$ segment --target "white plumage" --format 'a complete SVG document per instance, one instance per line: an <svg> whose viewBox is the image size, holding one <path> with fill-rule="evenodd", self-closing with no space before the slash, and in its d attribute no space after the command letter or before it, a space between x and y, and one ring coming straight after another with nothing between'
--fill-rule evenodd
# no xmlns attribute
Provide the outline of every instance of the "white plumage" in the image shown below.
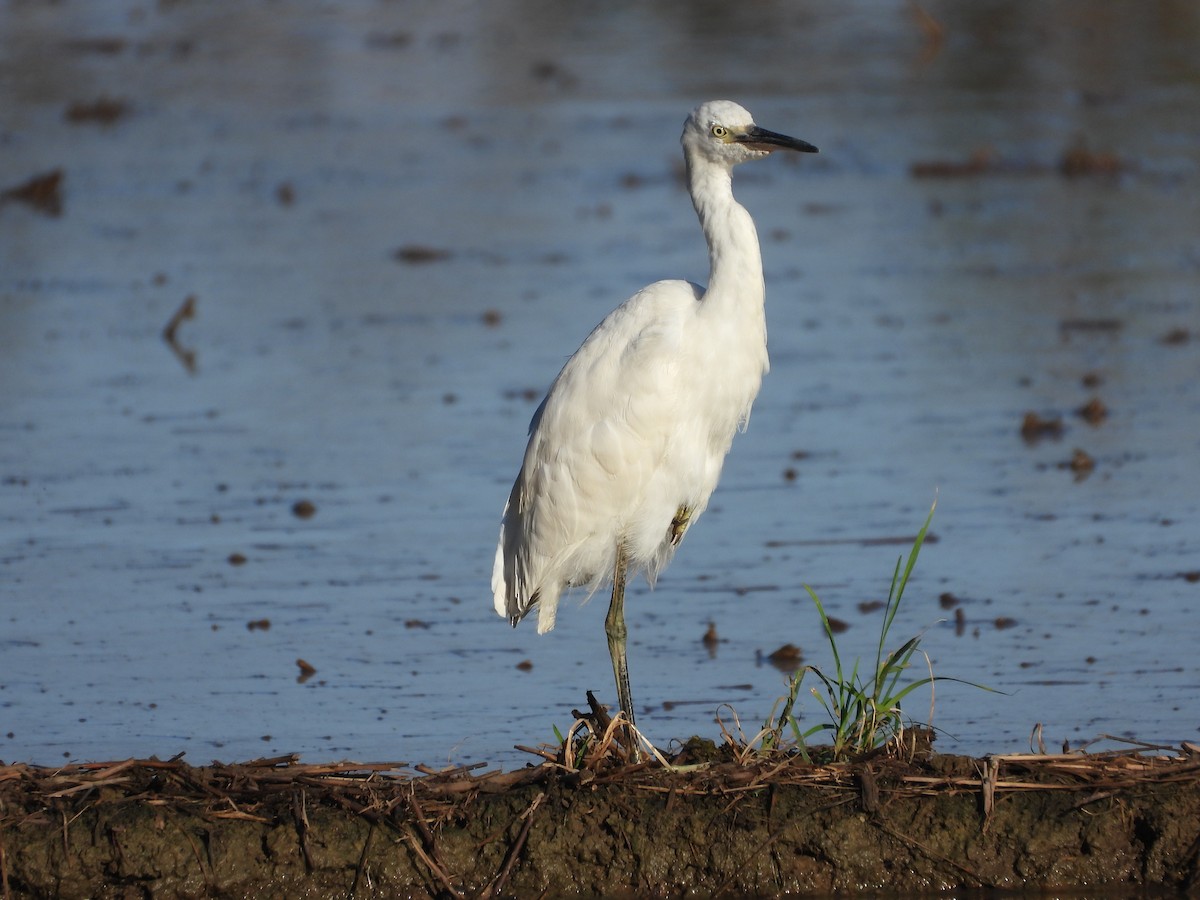
<svg viewBox="0 0 1200 900"><path fill-rule="evenodd" d="M815 153L808 143L757 128L747 110L729 101L711 101L696 108L687 119L682 137L690 193L708 245L711 270L707 289L685 281L661 281L642 289L607 316L566 363L534 416L523 464L504 510L492 579L496 611L514 624L537 606L539 634L553 629L560 596L567 587L584 585L592 592L611 578L615 588L607 628L622 710L634 720L624 656L623 588L626 575L642 571L651 585L671 559L685 531L705 510L736 432L744 428L768 364L761 255L753 220L732 195L731 168L781 147Z"/></svg>

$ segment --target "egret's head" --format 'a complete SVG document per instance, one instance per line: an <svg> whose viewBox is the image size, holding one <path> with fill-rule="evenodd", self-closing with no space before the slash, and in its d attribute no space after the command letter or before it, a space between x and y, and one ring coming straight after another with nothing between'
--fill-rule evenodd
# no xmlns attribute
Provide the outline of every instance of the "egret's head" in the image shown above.
<svg viewBox="0 0 1200 900"><path fill-rule="evenodd" d="M688 155L696 154L729 167L745 161L762 157L780 148L804 152L818 152L816 147L804 141L759 128L748 111L733 101L717 100L703 103L692 112L685 123L681 141Z"/></svg>

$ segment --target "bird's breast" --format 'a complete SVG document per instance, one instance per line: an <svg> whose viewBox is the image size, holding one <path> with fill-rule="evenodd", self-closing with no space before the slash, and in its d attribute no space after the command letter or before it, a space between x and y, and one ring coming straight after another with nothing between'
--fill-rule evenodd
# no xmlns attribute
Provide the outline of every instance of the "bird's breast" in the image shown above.
<svg viewBox="0 0 1200 900"><path fill-rule="evenodd" d="M716 440L725 451L734 434L746 421L768 366L764 323L759 321L737 322L720 329L710 329L704 337L694 342L695 351L689 361L689 393L692 398L696 414L707 422Z"/></svg>

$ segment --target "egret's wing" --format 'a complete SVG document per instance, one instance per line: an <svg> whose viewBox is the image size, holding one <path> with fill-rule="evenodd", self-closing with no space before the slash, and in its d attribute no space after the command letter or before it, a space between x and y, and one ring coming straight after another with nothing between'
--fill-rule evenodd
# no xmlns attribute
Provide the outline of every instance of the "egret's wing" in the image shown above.
<svg viewBox="0 0 1200 900"><path fill-rule="evenodd" d="M598 325L562 369L531 422L531 434L522 467L505 510L493 576L496 611L517 620L536 602L540 603L539 632L552 628L558 596L567 584L588 584L593 590L608 577L614 560L619 516L640 493L662 459L670 434L671 412L678 407L674 372L688 316L693 315L702 289L685 281L666 281L649 286L616 309Z"/></svg>

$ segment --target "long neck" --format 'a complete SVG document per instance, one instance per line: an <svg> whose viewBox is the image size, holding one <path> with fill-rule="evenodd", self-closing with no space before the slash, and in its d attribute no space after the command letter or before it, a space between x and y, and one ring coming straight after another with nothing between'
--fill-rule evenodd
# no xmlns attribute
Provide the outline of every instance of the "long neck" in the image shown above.
<svg viewBox="0 0 1200 900"><path fill-rule="evenodd" d="M732 191L730 170L704 160L688 159L689 189L708 245L710 262L710 275L705 304L730 304L746 311L756 309L761 312L765 294L760 248L755 227L749 213L735 200Z"/></svg>

